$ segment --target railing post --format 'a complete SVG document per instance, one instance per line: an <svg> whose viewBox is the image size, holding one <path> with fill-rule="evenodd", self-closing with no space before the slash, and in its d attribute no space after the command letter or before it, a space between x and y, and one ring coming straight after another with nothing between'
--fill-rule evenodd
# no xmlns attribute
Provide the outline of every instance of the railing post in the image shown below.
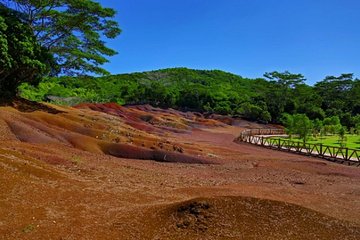
<svg viewBox="0 0 360 240"><path fill-rule="evenodd" d="M319 155L323 156L321 155L323 155L323 150L322 152L323 149L322 148L323 146L321 142L320 144L320 151Z"/></svg>
<svg viewBox="0 0 360 240"><path fill-rule="evenodd" d="M278 147L280 150L281 141L280 143L281 139L279 137L278 142Z"/></svg>
<svg viewBox="0 0 360 240"><path fill-rule="evenodd" d="M345 160L349 160L348 157L348 150L350 149L346 148L345 153Z"/></svg>
<svg viewBox="0 0 360 240"><path fill-rule="evenodd" d="M264 144L264 137L261 137L261 146L265 145Z"/></svg>

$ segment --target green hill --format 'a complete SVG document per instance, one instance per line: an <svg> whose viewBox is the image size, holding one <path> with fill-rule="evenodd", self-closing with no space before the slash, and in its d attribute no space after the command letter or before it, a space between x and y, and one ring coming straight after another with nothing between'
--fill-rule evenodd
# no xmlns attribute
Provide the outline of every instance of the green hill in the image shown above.
<svg viewBox="0 0 360 240"><path fill-rule="evenodd" d="M169 107L178 109L234 115L239 115L251 120L270 121L277 122L283 113L303 113L312 119L322 119L327 116L337 115L341 117L347 115L353 116L360 113L360 95L360 83L358 79L353 80L351 75L343 75L337 78L329 79L320 82L313 87L304 84L303 80L298 80L300 75L292 75L286 72L277 76L270 81L263 79L250 79L218 70L196 70L184 68L173 68L146 72L114 75L103 77L65 77L45 79L36 88L26 84L20 87L21 96L36 101L46 101L51 96L58 96L57 101L66 101L71 104L82 102L116 102L120 104L148 104L165 108ZM328 95L331 91L338 96L335 104L333 95ZM355 96L356 101L349 97L349 93ZM67 97L76 97L74 98L63 99ZM340 87L347 83L346 87Z"/></svg>

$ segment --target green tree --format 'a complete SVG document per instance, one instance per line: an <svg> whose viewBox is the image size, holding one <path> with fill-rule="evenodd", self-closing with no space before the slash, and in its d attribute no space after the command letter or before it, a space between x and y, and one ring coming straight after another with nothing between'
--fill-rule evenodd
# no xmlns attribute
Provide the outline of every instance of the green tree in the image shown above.
<svg viewBox="0 0 360 240"><path fill-rule="evenodd" d="M293 115L291 115L286 113L284 114L283 114L280 120L280 121L285 127L286 132L289 136L291 140L292 136L295 132L294 118Z"/></svg>
<svg viewBox="0 0 360 240"><path fill-rule="evenodd" d="M338 116L330 116L332 117L328 117L323 120L323 124L326 125L340 125L340 120Z"/></svg>
<svg viewBox="0 0 360 240"><path fill-rule="evenodd" d="M323 128L323 122L321 120L317 119L316 119L312 121L313 125L313 132L315 136L316 136L320 135Z"/></svg>
<svg viewBox="0 0 360 240"><path fill-rule="evenodd" d="M287 135L288 133L290 137L290 139L293 134L297 134L301 140L302 138L305 143L307 140L308 136L311 132L313 128L313 125L309 118L304 114L296 114L292 115L288 114L283 114L281 121L284 125L286 129Z"/></svg>
<svg viewBox="0 0 360 240"><path fill-rule="evenodd" d="M56 61L57 65L53 67L53 74L59 73L70 75L82 75L90 72L101 75L109 73L100 66L108 61L106 57L115 55L117 52L107 47L101 37L114 38L121 32L116 21L112 20L116 13L113 9L103 7L97 2L90 0L14 0L0 0L0 2L7 4L7 6L20 12L22 17L32 29L39 43L53 55Z"/></svg>
<svg viewBox="0 0 360 240"><path fill-rule="evenodd" d="M269 112L265 110L260 107L255 105L248 102L247 102L243 104L242 104L238 111L239 114L248 119L254 121L258 121L267 122L271 121L271 116Z"/></svg>
<svg viewBox="0 0 360 240"><path fill-rule="evenodd" d="M268 90L267 94L266 99L268 103L268 108L273 120L279 121L281 116L284 112L292 114L296 109L296 103L293 97L293 92L296 87L304 83L305 79L303 75L299 74L293 74L287 71L280 73L282 72L273 71L275 72L268 72L264 74L265 78L271 81L272 85Z"/></svg>
<svg viewBox="0 0 360 240"><path fill-rule="evenodd" d="M360 114L360 81L359 79L355 79L353 83L352 88L350 91L349 95L351 96L350 103L351 108L352 112L353 115Z"/></svg>
<svg viewBox="0 0 360 240"><path fill-rule="evenodd" d="M318 119L322 120L325 116L325 112L321 108L322 101L321 96L314 91L314 88L305 84L298 84L293 90L291 94L291 98L295 102L296 108L296 113L301 113L306 114L309 118L313 120L318 118Z"/></svg>
<svg viewBox="0 0 360 240"><path fill-rule="evenodd" d="M346 140L347 140L345 135L346 133L346 129L345 127L341 127L340 129L339 127L338 133L339 139L339 143L341 147L345 147L346 145Z"/></svg>
<svg viewBox="0 0 360 240"><path fill-rule="evenodd" d="M358 114L352 118L353 126L354 124L354 129L357 135L360 135L360 114Z"/></svg>
<svg viewBox="0 0 360 240"><path fill-rule="evenodd" d="M360 124L359 124L355 126L355 130L357 135L360 135Z"/></svg>
<svg viewBox="0 0 360 240"><path fill-rule="evenodd" d="M300 138L303 139L304 144L307 141L308 137L312 130L312 123L308 117L304 114L295 114L294 116L293 114L294 128L294 133L299 135Z"/></svg>
<svg viewBox="0 0 360 240"><path fill-rule="evenodd" d="M27 82L31 84L37 83L40 79L49 69L47 64L44 63L51 61L51 57L44 48L37 44L36 39L30 27L22 22L17 16L17 13L7 8L0 4L0 90L1 94L0 98L4 98L13 97L16 93L17 87L23 82Z"/></svg>
<svg viewBox="0 0 360 240"><path fill-rule="evenodd" d="M339 131L342 126L340 122L340 120L338 116L331 116L333 117L328 117L323 120L323 122L325 133L326 134L330 133L331 134L335 134Z"/></svg>
<svg viewBox="0 0 360 240"><path fill-rule="evenodd" d="M279 85L283 86L286 88L295 88L297 85L302 84L304 83L305 79L303 75L301 74L293 74L287 71L280 73L282 72L273 71L275 72L266 72L264 75L264 77L270 80L274 81Z"/></svg>
<svg viewBox="0 0 360 240"><path fill-rule="evenodd" d="M360 114L356 114L358 115L352 117L351 120L352 125L355 126L360 125Z"/></svg>
<svg viewBox="0 0 360 240"><path fill-rule="evenodd" d="M348 127L346 128L351 128L353 125L352 119L353 120L352 116L350 112L344 112L346 113L342 113L342 115L340 117L340 121L342 125Z"/></svg>
<svg viewBox="0 0 360 240"><path fill-rule="evenodd" d="M352 100L351 90L353 89L353 74L343 74L338 77L332 76L327 76L324 80L319 82L315 84L315 91L322 97L323 101L322 105L322 109L326 109L327 116L340 115L344 112L351 112Z"/></svg>

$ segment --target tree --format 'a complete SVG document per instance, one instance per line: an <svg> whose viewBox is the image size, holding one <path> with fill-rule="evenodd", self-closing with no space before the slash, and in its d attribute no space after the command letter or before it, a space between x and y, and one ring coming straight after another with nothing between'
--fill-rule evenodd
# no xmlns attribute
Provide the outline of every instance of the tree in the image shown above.
<svg viewBox="0 0 360 240"><path fill-rule="evenodd" d="M246 118L253 121L259 121L267 123L267 122L271 121L271 117L269 112L265 110L260 107L255 105L248 102L245 103L244 102L238 110L238 113L242 115Z"/></svg>
<svg viewBox="0 0 360 240"><path fill-rule="evenodd" d="M341 127L341 129L340 127L338 132L339 138L339 143L341 147L345 147L346 145L346 140L347 140L345 135L346 133L346 129L345 127Z"/></svg>
<svg viewBox="0 0 360 240"><path fill-rule="evenodd" d="M321 120L317 119L316 119L312 121L313 127L313 132L315 136L316 136L320 135L323 128L323 122Z"/></svg>
<svg viewBox="0 0 360 240"><path fill-rule="evenodd" d="M305 79L303 75L299 74L293 74L287 71L280 73L282 72L273 71L275 72L268 72L264 74L264 77L268 79L273 84L268 90L267 94L266 99L268 103L268 108L273 120L278 121L280 120L281 115L285 112L292 114L296 109L296 104L292 95L293 90L298 86L304 84Z"/></svg>
<svg viewBox="0 0 360 240"><path fill-rule="evenodd" d="M311 132L313 127L313 125L309 118L304 114L297 114L291 115L286 113L282 115L281 121L284 125L286 129L287 134L289 134L290 138L291 138L293 134L295 134L299 135L299 139L303 139L304 144L306 141L308 136Z"/></svg>
<svg viewBox="0 0 360 240"><path fill-rule="evenodd" d="M51 57L44 48L37 44L36 39L30 27L22 22L17 16L17 12L11 10L0 4L0 86L1 98L13 97L16 93L17 87L23 82L27 82L33 84L37 83L40 79L49 69L48 63L51 61Z"/></svg>
<svg viewBox="0 0 360 240"><path fill-rule="evenodd" d="M292 98L295 103L296 107L296 113L301 113L306 114L309 118L313 120L317 118L321 120L325 117L325 113L321 108L322 100L320 96L314 91L313 87L309 86L305 84L298 84L293 90L291 96L291 100Z"/></svg>
<svg viewBox="0 0 360 240"><path fill-rule="evenodd" d="M305 80L304 76L301 74L293 74L287 71L286 71L282 73L275 71L273 72L266 72L264 75L264 77L270 80L274 81L279 85L283 86L287 88L294 88L298 85L303 84Z"/></svg>
<svg viewBox="0 0 360 240"><path fill-rule="evenodd" d="M47 49L55 58L57 66L53 66L52 74L82 75L88 73L93 73L103 75L109 73L101 67L100 66L108 61L106 57L115 55L117 52L105 46L105 42L100 38L104 36L107 38L115 38L120 32L117 22L112 20L116 12L110 8L105 8L95 1L89 0L0 0L0 2L7 4L7 6L20 12L22 17L34 32L36 38L43 48Z"/></svg>
<svg viewBox="0 0 360 240"><path fill-rule="evenodd" d="M323 120L323 124L326 125L340 125L340 120L338 116L331 116L333 117L328 117Z"/></svg>
<svg viewBox="0 0 360 240"><path fill-rule="evenodd" d="M356 125L355 126L355 130L357 135L360 135L360 124Z"/></svg>
<svg viewBox="0 0 360 240"><path fill-rule="evenodd" d="M360 114L355 115L357 116L352 117L352 122L354 126L354 129L357 135L360 135Z"/></svg>
<svg viewBox="0 0 360 240"><path fill-rule="evenodd" d="M360 81L359 79L355 79L353 83L353 84L352 88L349 94L351 97L350 102L351 100L351 104L352 114L357 115L355 114L360 114Z"/></svg>
<svg viewBox="0 0 360 240"><path fill-rule="evenodd" d="M315 91L323 97L322 109L326 109L327 116L337 115L341 115L342 112L351 112L353 94L352 96L352 91L354 82L353 81L353 74L343 74L338 77L332 76L327 76L324 80L319 82L315 84Z"/></svg>
<svg viewBox="0 0 360 240"><path fill-rule="evenodd" d="M346 126L349 130L353 125L352 119L353 120L352 116L350 112L347 112L343 113L340 117L340 119L341 125Z"/></svg>
<svg viewBox="0 0 360 240"><path fill-rule="evenodd" d="M351 119L352 125L357 126L355 125L360 125L360 114L356 114L358 115L352 117Z"/></svg>
<svg viewBox="0 0 360 240"><path fill-rule="evenodd" d="M294 135L295 130L294 121L293 115L291 115L286 113L284 114L283 114L280 120L281 122L285 127L286 132L289 136L291 140L293 133Z"/></svg>
<svg viewBox="0 0 360 240"><path fill-rule="evenodd" d="M305 114L296 114L294 115L293 115L294 133L298 134L301 139L303 139L304 144L307 140L308 136L311 132L312 128L312 123L309 119Z"/></svg>

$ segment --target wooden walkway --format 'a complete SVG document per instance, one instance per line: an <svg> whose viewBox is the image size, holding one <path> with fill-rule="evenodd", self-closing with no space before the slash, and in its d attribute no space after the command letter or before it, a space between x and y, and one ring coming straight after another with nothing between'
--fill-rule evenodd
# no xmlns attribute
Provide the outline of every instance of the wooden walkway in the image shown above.
<svg viewBox="0 0 360 240"><path fill-rule="evenodd" d="M354 166L360 166L360 150L341 147L329 146L321 144L316 144L306 143L280 138L276 138L276 136L283 136L285 133L283 129L252 129L241 132L240 136L233 141L238 142L244 142L263 147L276 150L289 152L304 155L311 156L324 159L331 161Z"/></svg>

